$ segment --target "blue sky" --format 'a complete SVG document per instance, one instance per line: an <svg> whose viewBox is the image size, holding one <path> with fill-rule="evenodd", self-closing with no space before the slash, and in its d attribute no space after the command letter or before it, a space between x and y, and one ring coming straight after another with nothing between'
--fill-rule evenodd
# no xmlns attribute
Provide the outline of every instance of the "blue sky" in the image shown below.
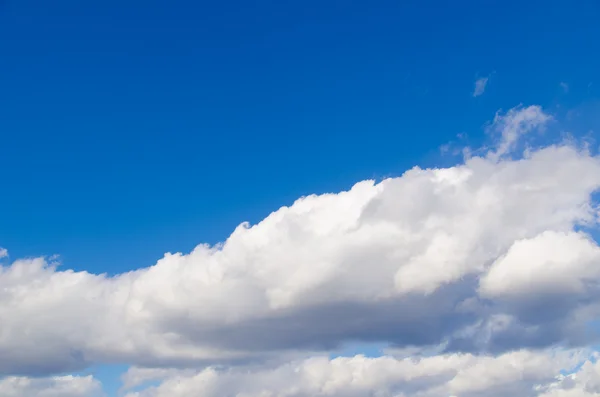
<svg viewBox="0 0 600 397"><path fill-rule="evenodd" d="M142 1L57 1L0 0L0 209L0 244L15 258L59 254L63 267L95 273L116 274L154 264L166 252L188 252L198 244L222 242L241 221L256 223L275 210L306 194L344 191L360 180L397 176L413 166L447 166L457 160L440 154L440 147L465 133L471 146L487 143L484 127L499 109L507 110L521 104L539 104L561 122L561 128L572 128L580 136L600 125L600 6L594 0L558 1L256 1L252 2ZM478 78L489 78L482 95L472 95ZM106 391L116 391L116 382L107 380ZM114 371L102 369L105 378L115 377Z"/></svg>
<svg viewBox="0 0 600 397"><path fill-rule="evenodd" d="M201 241L219 242L242 220L256 221L303 194L338 191L364 178L394 175L415 164L436 164L438 147L464 131L475 140L481 139L481 126L500 108L507 109L521 103L574 106L597 97L600 70L598 8L594 1L472 2L292 2L156 2L4 1L0 16L0 65L3 191L0 204L4 210L0 238L16 257L58 253L69 266L111 272L144 266L167 251L187 251ZM472 98L475 78L491 75L485 95ZM558 84L570 84L566 95Z"/></svg>

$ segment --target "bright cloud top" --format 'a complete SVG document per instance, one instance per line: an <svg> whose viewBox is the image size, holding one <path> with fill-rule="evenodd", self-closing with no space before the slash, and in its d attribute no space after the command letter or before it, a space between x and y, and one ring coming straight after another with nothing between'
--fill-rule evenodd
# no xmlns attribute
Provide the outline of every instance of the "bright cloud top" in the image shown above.
<svg viewBox="0 0 600 397"><path fill-rule="evenodd" d="M586 230L598 225L598 206L592 196L600 187L600 157L568 143L527 150L523 156L514 155L519 141L553 119L538 106L514 108L496 116L489 130L499 138L494 148L445 170L413 168L397 178L359 182L348 191L300 198L290 206L281 208L256 225L241 224L224 243L214 246L200 245L188 254L167 254L153 266L111 277L62 269L45 258L18 259L0 270L0 373L19 377L6 378L0 387L28 381L24 376L79 370L95 363L127 363L140 367L125 380L131 386L157 377L165 380L162 386L141 391L139 396L361 396L378 390L378 396L491 395L505 394L583 397L599 391L576 378L555 379L559 371L572 363L572 354L553 350L557 345L579 350L599 341L590 324L600 315L600 246ZM315 357L299 361L299 357L356 342L381 342L419 352L436 346L442 353L416 362L390 357L368 359L361 356L331 360ZM197 368L207 366L211 368L184 374L164 367ZM593 378L592 362L581 369ZM74 378L74 382L93 382L87 378ZM57 378L45 386L56 389Z"/></svg>

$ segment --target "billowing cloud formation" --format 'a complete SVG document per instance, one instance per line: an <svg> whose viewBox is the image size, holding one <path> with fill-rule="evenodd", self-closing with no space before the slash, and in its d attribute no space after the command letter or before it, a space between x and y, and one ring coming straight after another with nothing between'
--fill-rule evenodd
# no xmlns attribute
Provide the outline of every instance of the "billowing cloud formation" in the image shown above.
<svg viewBox="0 0 600 397"><path fill-rule="evenodd" d="M579 373L564 377L557 376L562 368L573 368L582 361L582 355L574 352L563 352L550 351L540 352L516 351L496 357L465 354L453 354L429 357L397 359L389 356L369 358L363 356L343 357L330 360L325 357L318 357L271 368L248 368L221 370L209 368L194 374L173 374L165 378L158 387L150 387L141 392L129 393L125 397L185 397L189 396L206 397L234 396L253 397L275 396L312 397L324 396L333 397L356 397L369 396L386 397L409 396L429 397L448 396L475 397L491 397L512 395L522 397L547 397L557 395L567 389L572 390L566 379L580 379L580 374L594 380L595 384L591 385L585 379L574 385L577 390L595 393L600 392L600 379L597 375L596 364L586 360ZM569 394L573 396L583 397L588 394Z"/></svg>
<svg viewBox="0 0 600 397"><path fill-rule="evenodd" d="M97 397L103 396L99 382L90 376L81 377L67 376L38 379L34 379L23 377L7 377L0 380L0 396L5 397Z"/></svg>
<svg viewBox="0 0 600 397"><path fill-rule="evenodd" d="M381 380L391 395L435 395L442 390L466 396L484 392L461 388L472 368L496 360L525 363L538 358L544 376L530 378L541 384L559 371L529 349L545 349L559 345L574 349L598 342L593 323L600 313L598 278L600 274L600 247L586 231L598 224L598 207L592 196L600 187L600 157L568 143L527 150L523 156L513 155L519 139L552 120L539 106L519 107L497 116L489 129L499 136L497 144L483 155L468 158L462 163L446 169L411 169L399 177L376 182L363 180L344 193L307 196L274 212L257 225L241 224L224 243L214 246L200 245L188 254L167 254L153 266L111 277L61 269L42 258L22 259L0 269L0 375L44 375L83 368L93 363L128 363L142 367L197 367L207 365L233 366L229 373L210 369L180 380L193 390L199 382L214 382L216 396L235 378L245 379L239 368L262 363L255 371L257 387L273 381L274 393L247 396L320 395L281 361L292 361L308 372L314 366L326 372L342 366L352 373L391 366L389 378ZM425 359L404 371L409 362L389 358L324 360L315 358L298 363L298 356L335 348L347 342L384 342L396 348L424 349L436 346L444 355ZM462 367L453 376L425 371L420 376L442 377L432 386L416 387L406 375L437 361ZM342 380L324 381L319 391L340 384L334 395L364 395L366 388L346 389L350 378L342 374ZM143 369L125 379L132 386L167 370L170 379L171 370ZM285 395L273 376L290 377L303 388ZM178 396L167 379L164 394ZM545 393L563 393L553 385ZM141 394L163 393L160 388Z"/></svg>

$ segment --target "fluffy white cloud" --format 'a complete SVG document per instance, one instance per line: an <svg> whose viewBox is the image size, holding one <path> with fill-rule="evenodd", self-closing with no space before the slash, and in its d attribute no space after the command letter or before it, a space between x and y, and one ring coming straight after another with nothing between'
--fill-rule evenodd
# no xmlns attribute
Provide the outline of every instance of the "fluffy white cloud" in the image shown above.
<svg viewBox="0 0 600 397"><path fill-rule="evenodd" d="M481 280L481 289L484 295L490 297L515 297L519 299L535 299L541 296L546 298L551 295L577 295L587 299L587 293L590 289L597 290L600 279L600 247L584 233L546 231L532 238L516 241L510 248L506 254L495 262Z"/></svg>
<svg viewBox="0 0 600 397"><path fill-rule="evenodd" d="M465 397L496 397L510 395L522 397L531 397L562 388L557 382L565 383L559 375L562 368L574 368L585 357L579 352L557 351L531 352L526 351L517 351L495 357L466 354L452 354L429 357L399 359L389 356L370 358L362 356L334 358L316 357L275 367L239 368L221 370L210 368L191 374L170 374L158 387L150 387L140 392L129 393L126 397L185 397L189 396L206 397L228 396L251 397L360 397L364 396L393 397L405 396L418 397L458 396ZM597 385L600 381L599 374L595 372L587 377ZM586 361L580 372L588 374L590 362ZM583 380L588 386L590 381Z"/></svg>
<svg viewBox="0 0 600 397"><path fill-rule="evenodd" d="M530 151L516 159L508 158L519 138L549 121L551 117L535 106L498 113L491 128L501 136L496 148L448 169L411 169L398 178L360 182L345 192L304 197L276 211L257 225L242 224L219 246L200 245L189 254L167 254L153 266L111 277L61 269L41 258L18 260L0 269L0 374L40 374L83 368L91 363L125 362L141 366L197 366L205 364L238 364L331 349L347 341L386 342L398 347L443 345L449 351L501 353L512 350L558 344L585 345L591 342L588 324L600 313L594 281L598 276L597 243L578 228L583 225L597 225L597 207L591 196L600 186L600 158L566 143ZM529 290L544 298L532 302Z"/></svg>
<svg viewBox="0 0 600 397"><path fill-rule="evenodd" d="M39 379L23 377L7 377L0 380L0 396L5 397L99 397L103 396L99 382L91 376L80 377L72 376L56 376L58 377L44 378Z"/></svg>

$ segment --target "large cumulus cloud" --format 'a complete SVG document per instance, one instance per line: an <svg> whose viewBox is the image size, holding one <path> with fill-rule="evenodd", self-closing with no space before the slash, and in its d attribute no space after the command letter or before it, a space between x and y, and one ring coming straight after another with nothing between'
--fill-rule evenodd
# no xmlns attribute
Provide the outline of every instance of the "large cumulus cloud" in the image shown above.
<svg viewBox="0 0 600 397"><path fill-rule="evenodd" d="M593 198L600 185L600 158L577 144L565 143L530 149L515 156L521 137L545 126L552 118L535 105L497 115L489 129L497 138L496 144L452 167L441 169L412 168L399 177L379 181L361 181L345 192L304 197L276 211L256 225L241 224L223 243L216 246L199 245L190 254L168 254L150 267L112 277L66 270L44 258L19 259L0 269L0 374L39 375L79 369L93 363L128 363L143 367L196 367L206 365L264 365L256 374L269 380L273 371L288 376L290 364L277 363L315 352L331 350L346 342L384 342L395 348L437 348L444 354L435 359L465 367L474 360L528 360L539 355L526 349L544 349L558 345L574 349L597 341L591 322L599 315L600 248L588 231L598 224L598 207ZM372 359L358 358L335 361L312 359L299 364L301 368L332 368L341 363L347 368L388 366L394 374L409 363L390 358ZM390 379L389 393L407 393L414 385L395 374ZM189 379L227 379L240 373L209 369ZM263 394L267 396L317 395L312 389L301 389L295 394ZM451 392L448 376L432 371ZM438 389L419 389L424 397ZM558 370L553 367L543 373L553 377ZM162 392L152 389L142 395Z"/></svg>

